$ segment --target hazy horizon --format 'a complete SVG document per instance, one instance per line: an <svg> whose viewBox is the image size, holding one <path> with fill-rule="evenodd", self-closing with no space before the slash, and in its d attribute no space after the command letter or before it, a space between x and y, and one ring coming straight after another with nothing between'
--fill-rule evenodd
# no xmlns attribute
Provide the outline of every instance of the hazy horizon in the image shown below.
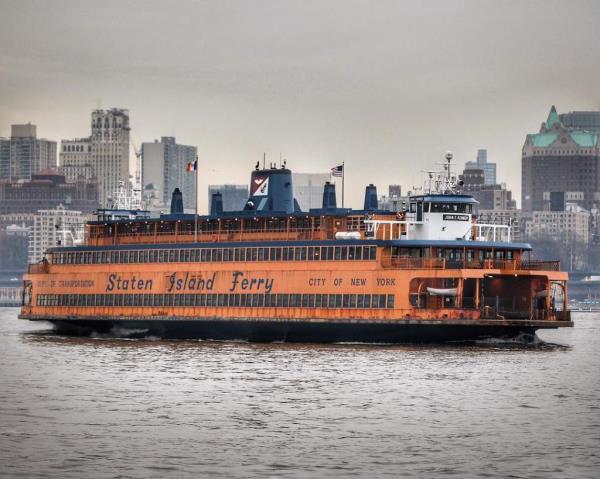
<svg viewBox="0 0 600 479"><path fill-rule="evenodd" d="M116 107L129 109L133 140L137 143L174 135L180 143L198 146L200 161L200 206L206 208L206 184L247 183L252 166L267 152L267 161L277 161L281 153L293 170L301 172L327 172L333 166L345 161L347 206L361 206L365 183L376 183L379 193L386 193L388 184L400 183L405 191L420 181L419 169L432 169L448 149L454 152L457 169L476 157L477 148L488 149L488 159L498 164L497 180L507 183L520 203L521 150L526 134L536 132L553 104L561 111L600 109L600 1L515 1L429 2L305 1L210 2L106 1L101 2L0 0L4 20L0 35L0 136L9 136L11 124L31 122L38 126L38 136L56 140L89 136L92 109Z"/></svg>

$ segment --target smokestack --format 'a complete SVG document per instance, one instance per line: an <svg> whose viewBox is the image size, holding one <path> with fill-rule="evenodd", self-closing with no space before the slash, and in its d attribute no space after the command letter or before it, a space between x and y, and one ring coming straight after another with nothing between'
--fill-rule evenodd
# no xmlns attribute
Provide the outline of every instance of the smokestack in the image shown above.
<svg viewBox="0 0 600 479"><path fill-rule="evenodd" d="M337 208L335 185L327 181L324 186L322 208L325 209L333 209Z"/></svg>
<svg viewBox="0 0 600 479"><path fill-rule="evenodd" d="M172 194L171 207L170 214L183 214L184 212L183 201L183 197L182 192L176 187Z"/></svg>
<svg viewBox="0 0 600 479"><path fill-rule="evenodd" d="M217 192L212 194L211 198L210 213L211 216L216 216L221 213L223 212L223 205L222 194L219 192Z"/></svg>
<svg viewBox="0 0 600 479"><path fill-rule="evenodd" d="M372 211L378 209L378 205L377 192L376 188L373 184L369 184L365 189L364 206L364 210Z"/></svg>

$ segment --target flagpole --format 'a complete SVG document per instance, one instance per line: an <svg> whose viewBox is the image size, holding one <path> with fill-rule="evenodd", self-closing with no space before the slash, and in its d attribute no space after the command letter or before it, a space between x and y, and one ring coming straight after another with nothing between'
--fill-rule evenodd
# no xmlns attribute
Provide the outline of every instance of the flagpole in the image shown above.
<svg viewBox="0 0 600 479"><path fill-rule="evenodd" d="M198 238L198 156L196 156L195 165L194 163L195 169L195 223L194 240L197 244Z"/></svg>
<svg viewBox="0 0 600 479"><path fill-rule="evenodd" d="M344 196L345 170L344 162L342 162L342 208L344 208Z"/></svg>

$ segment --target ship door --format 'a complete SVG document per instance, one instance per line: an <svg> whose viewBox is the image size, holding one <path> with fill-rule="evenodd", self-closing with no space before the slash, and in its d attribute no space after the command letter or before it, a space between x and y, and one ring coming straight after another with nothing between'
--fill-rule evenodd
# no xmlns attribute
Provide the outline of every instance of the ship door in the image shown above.
<svg viewBox="0 0 600 479"><path fill-rule="evenodd" d="M416 222L417 221L423 221L423 202L417 202Z"/></svg>

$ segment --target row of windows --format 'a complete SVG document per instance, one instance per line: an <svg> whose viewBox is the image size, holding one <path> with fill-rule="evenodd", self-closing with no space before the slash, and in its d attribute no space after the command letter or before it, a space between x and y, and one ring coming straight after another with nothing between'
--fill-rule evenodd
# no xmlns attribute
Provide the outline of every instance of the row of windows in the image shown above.
<svg viewBox="0 0 600 479"><path fill-rule="evenodd" d="M131 263L166 263L189 262L217 262L272 261L306 261L329 260L376 260L376 246L319 246L303 247L220 248L145 250L127 250L69 252L53 253L52 260L54 264L98 264Z"/></svg>
<svg viewBox="0 0 600 479"><path fill-rule="evenodd" d="M362 309L375 308L394 308L394 295L362 294L232 294L84 294L73 295L43 294L37 296L37 306L76 306L80 307L129 306L155 306L224 307L293 307L316 308L358 308Z"/></svg>

